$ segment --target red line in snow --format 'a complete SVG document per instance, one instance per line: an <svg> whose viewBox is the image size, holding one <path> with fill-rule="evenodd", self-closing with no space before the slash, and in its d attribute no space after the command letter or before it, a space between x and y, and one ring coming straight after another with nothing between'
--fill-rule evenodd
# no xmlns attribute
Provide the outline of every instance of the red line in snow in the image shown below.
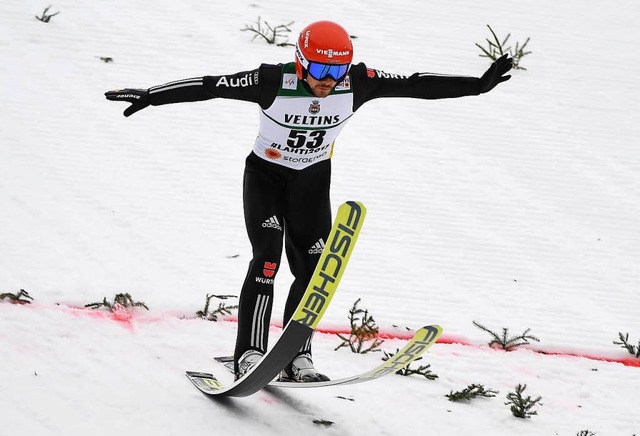
<svg viewBox="0 0 640 436"><path fill-rule="evenodd" d="M559 352L550 352L542 350L531 350L539 354L555 356L568 357L576 357L583 358L596 361L600 361L614 363L620 363L626 366L635 367L640 367L640 358L613 358L585 353Z"/></svg>
<svg viewBox="0 0 640 436"><path fill-rule="evenodd" d="M65 304L60 304L60 306L72 309L72 313L76 316L85 315L95 318L109 319L120 323L132 331L134 322L156 322L160 321L165 317L162 315L146 316L136 312L113 313L102 311L96 311L82 307ZM590 360L622 364L626 366L640 368L640 358L616 358L597 355L589 353L583 353L564 351L548 351L537 349L525 348L528 350L538 354L563 357L585 358ZM450 335L442 335L437 342L439 344L456 344L472 348L486 350L488 346L474 344L463 338ZM393 340L391 339L410 340L413 336L413 332L408 330L381 330L379 333L379 338ZM316 331L326 334L336 334L349 335L351 330L341 327L328 327L320 326ZM224 317L224 321L237 322L237 317L233 316ZM282 329L282 323L272 323L271 327ZM507 352L499 348L494 350L498 352ZM168 316L181 316L174 313ZM194 318L183 315L182 318ZM25 307L32 306L24 304Z"/></svg>
<svg viewBox="0 0 640 436"><path fill-rule="evenodd" d="M596 355L588 353L565 352L559 351L548 351L536 349L526 348L528 350L538 354L563 357L571 357L584 358L590 360L614 363L620 363L626 366L635 367L640 367L640 358L616 358ZM488 347L474 344L462 338L451 335L442 335L437 342L439 344L455 344L478 349L488 349ZM393 340L391 339L410 340L413 336L413 332L409 331L401 331L381 330L379 333L379 338ZM349 335L351 331L344 328L326 327L321 326L316 329L318 333ZM272 327L282 328L282 324L273 322ZM237 322L237 319L231 317L224 319L233 322ZM499 348L492 348L498 352L508 352Z"/></svg>

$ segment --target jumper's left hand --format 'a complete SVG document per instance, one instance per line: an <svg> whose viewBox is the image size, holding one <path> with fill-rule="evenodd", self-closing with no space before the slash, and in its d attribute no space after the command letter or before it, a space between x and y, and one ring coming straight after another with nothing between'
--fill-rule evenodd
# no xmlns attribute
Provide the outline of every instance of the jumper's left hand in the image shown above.
<svg viewBox="0 0 640 436"><path fill-rule="evenodd" d="M505 75L513 66L513 59L508 57L507 53L496 60L483 75L480 79L481 83L481 93L485 93L493 89L498 84L510 79L511 75Z"/></svg>

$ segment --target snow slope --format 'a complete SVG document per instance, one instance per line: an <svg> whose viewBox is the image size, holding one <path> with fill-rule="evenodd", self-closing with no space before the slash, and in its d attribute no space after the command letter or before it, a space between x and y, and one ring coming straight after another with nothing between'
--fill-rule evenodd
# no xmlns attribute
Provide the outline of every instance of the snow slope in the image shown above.
<svg viewBox="0 0 640 436"><path fill-rule="evenodd" d="M0 304L0 435L207 434L217 431L238 434L402 434L412 432L443 434L575 434L584 428L607 436L640 433L640 423L634 402L640 383L639 368L575 357L547 356L525 350L506 354L483 347L489 336L472 325L473 320L518 334L528 328L542 341L532 348L621 359L630 355L612 343L620 332L630 332L630 340L639 340L640 166L637 77L640 72L638 16L640 5L627 0L607 7L596 1L456 2L325 2L320 6L281 1L236 3L177 1L62 1L51 6L58 14L47 25L34 19L47 5L30 0L5 0L0 6L0 81L2 89L0 158L0 293L26 289L36 301L30 306ZM257 129L257 107L225 100L151 108L125 119L122 105L104 100L103 91L120 87L147 87L176 79L251 69L262 63L292 61L292 49L269 46L238 30L261 16L272 24L291 22L294 35L309 21L326 18L341 22L354 36L356 60L389 72L409 74L420 71L480 76L488 65L474 45L488 36L487 25L519 42L531 36L531 53L510 81L484 96L431 102L396 99L377 100L364 106L340 135L334 155L333 205L353 198L364 202L369 212L359 243L323 327L347 328L347 311L358 297L384 330L440 323L446 336L472 345L435 344L426 360L440 377L435 381L394 376L366 385L299 392L268 390L246 399L215 403L201 396L182 375L185 369L224 371L210 357L232 350L236 325L191 319L203 306L206 293L237 295L250 255L242 218L241 193L242 168ZM319 368L336 377L375 365L381 356L333 352L339 341L331 334L318 334L314 351ZM150 307L122 317L72 308L126 291ZM525 382L531 395L544 397L538 416L524 422L511 416L503 396ZM500 391L498 398L454 405L443 395L478 382ZM282 268L276 287L274 322L279 320L291 276ZM330 428L314 425L313 418L335 421ZM390 339L383 348L393 352L402 342Z"/></svg>

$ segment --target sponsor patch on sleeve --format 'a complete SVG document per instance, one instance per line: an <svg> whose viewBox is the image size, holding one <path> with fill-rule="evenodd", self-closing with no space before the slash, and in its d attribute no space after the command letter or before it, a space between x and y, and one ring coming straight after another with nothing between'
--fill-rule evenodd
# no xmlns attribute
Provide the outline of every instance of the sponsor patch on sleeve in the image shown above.
<svg viewBox="0 0 640 436"><path fill-rule="evenodd" d="M284 75L283 73L283 78L282 89L292 90L296 90L297 88L297 83L298 79L296 74L285 73Z"/></svg>
<svg viewBox="0 0 640 436"><path fill-rule="evenodd" d="M346 91L351 89L350 84L350 79L348 75L345 79L335 86L335 91Z"/></svg>
<svg viewBox="0 0 640 436"><path fill-rule="evenodd" d="M378 77L379 78L402 79L406 79L407 77L408 76L397 74L391 73L387 73L383 71L379 70L375 70L370 68L367 68L367 76L370 78L374 78Z"/></svg>

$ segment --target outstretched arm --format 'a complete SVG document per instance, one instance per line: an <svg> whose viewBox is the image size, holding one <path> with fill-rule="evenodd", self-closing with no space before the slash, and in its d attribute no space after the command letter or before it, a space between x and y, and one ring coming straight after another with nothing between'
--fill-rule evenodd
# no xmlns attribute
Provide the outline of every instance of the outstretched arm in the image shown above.
<svg viewBox="0 0 640 436"><path fill-rule="evenodd" d="M350 75L353 81L354 97L354 111L367 101L384 97L405 97L427 99L453 98L472 95L478 95L489 91L502 82L508 80L511 76L505 75L512 67L512 59L504 55L492 64L482 77L456 76L427 73L416 73L408 77L403 75L391 74L369 68L361 63L352 67Z"/></svg>
<svg viewBox="0 0 640 436"><path fill-rule="evenodd" d="M134 113L151 105L155 106L174 103L201 101L217 98L235 99L257 103L264 107L268 107L275 97L279 86L280 66L270 65L263 65L257 69L228 75L214 76L206 76L180 80L145 89L137 89L129 88L105 92L105 97L112 101L124 101L132 104L124 112L124 116L128 117Z"/></svg>

